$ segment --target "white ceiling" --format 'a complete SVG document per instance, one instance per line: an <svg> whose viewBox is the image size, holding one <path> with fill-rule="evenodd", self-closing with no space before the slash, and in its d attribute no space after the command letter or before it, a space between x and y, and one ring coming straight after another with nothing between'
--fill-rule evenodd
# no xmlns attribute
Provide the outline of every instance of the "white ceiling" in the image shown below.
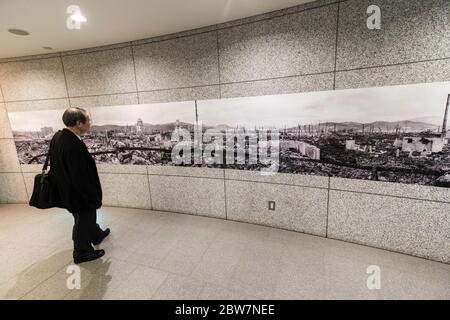
<svg viewBox="0 0 450 320"><path fill-rule="evenodd" d="M285 8L312 1L313 0L75 0L71 1L63 0L0 0L0 58L21 56L78 49L142 39L211 25ZM81 30L69 30L66 26L67 15L66 8L70 5L78 5L88 21L82 24ZM9 28L22 29L30 32L30 36L18 36L7 32ZM51 51L42 49L46 46L53 47Z"/></svg>

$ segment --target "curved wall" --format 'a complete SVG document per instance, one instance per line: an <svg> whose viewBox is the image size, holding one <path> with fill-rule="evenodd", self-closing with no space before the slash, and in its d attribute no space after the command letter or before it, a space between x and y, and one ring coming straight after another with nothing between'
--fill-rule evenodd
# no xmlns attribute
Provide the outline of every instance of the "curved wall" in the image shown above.
<svg viewBox="0 0 450 320"><path fill-rule="evenodd" d="M7 112L66 108L70 106L94 107L287 93L443 81L450 81L450 21L447 14L450 10L450 2L445 0L415 1L359 0L335 1L325 0L254 17L176 34L107 46L53 54L0 60L0 203L26 203L32 188L32 179L41 166L19 164L9 123ZM217 169L146 166L102 165L98 166L104 191L104 205L121 206L188 213L262 224L373 246L450 263L450 189L346 179L282 174L266 178L252 172ZM365 23L367 6L378 4L382 10L382 30L368 30ZM267 204L269 200L277 201L276 211L268 211Z"/></svg>

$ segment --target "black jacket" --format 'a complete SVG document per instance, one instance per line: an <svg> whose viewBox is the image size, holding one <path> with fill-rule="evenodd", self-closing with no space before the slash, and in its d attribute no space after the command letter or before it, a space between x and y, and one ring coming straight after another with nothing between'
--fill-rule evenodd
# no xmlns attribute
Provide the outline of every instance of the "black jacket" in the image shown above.
<svg viewBox="0 0 450 320"><path fill-rule="evenodd" d="M96 166L95 161L88 151L85 143L78 138L78 136L66 128L55 133L50 144L50 169L49 174L56 183L60 198L62 208L66 208L70 212L78 212L100 208L102 204L102 190Z"/></svg>

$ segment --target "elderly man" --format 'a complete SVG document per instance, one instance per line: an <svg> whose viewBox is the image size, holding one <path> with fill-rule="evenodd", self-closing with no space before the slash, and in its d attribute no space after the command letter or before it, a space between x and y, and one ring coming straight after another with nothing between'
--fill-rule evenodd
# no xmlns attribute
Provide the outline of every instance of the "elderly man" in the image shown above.
<svg viewBox="0 0 450 320"><path fill-rule="evenodd" d="M102 206L102 190L95 162L81 138L82 135L90 130L91 120L89 113L83 108L72 107L65 110L62 119L66 127L55 134L50 145L50 171L55 180L60 195L62 206L72 213L75 221L72 236L74 243L73 259L76 264L97 259L104 255L105 250L95 250L92 245L99 245L110 232L109 228L103 231L97 223L96 210Z"/></svg>

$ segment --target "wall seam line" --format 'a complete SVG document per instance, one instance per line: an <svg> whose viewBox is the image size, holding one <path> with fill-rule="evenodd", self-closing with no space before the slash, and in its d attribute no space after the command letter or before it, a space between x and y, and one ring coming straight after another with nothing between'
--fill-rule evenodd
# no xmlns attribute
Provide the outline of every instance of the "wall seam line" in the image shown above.
<svg viewBox="0 0 450 320"><path fill-rule="evenodd" d="M332 70L328 71L311 73L308 73L291 75L275 77L245 80L234 81L224 82L220 83L220 85L228 85L246 83L261 82L263 81L278 80L291 78L304 77L317 75L332 74L335 72Z"/></svg>
<svg viewBox="0 0 450 320"><path fill-rule="evenodd" d="M223 98L222 97L221 88L221 81L220 64L220 54L219 37L219 32L217 29L217 24L216 27L216 39L217 57L217 63L218 75L219 93L219 99Z"/></svg>
<svg viewBox="0 0 450 320"><path fill-rule="evenodd" d="M335 90L336 86L336 80L337 62L338 44L339 26L340 5L340 4L341 3L338 3L337 8L336 26L335 45L334 59L333 86L333 90Z"/></svg>
<svg viewBox="0 0 450 320"><path fill-rule="evenodd" d="M63 74L65 85L67 97L69 105L70 108L71 106L71 100L69 94L67 81L66 74L65 70L64 65L61 54L60 53L59 58L62 68Z"/></svg>
<svg viewBox="0 0 450 320"><path fill-rule="evenodd" d="M164 91L186 89L216 86L236 84L257 82L262 81L266 81L299 77L303 77L316 75L333 74L354 71L398 66L416 64L430 62L450 60L450 57L446 57L442 58L439 58L424 60L403 62L399 63L380 65L345 69L341 69L334 71L333 70L329 71L314 73L308 73L292 75L277 77L236 81L207 84L194 86L180 87L169 88L150 90L145 90L122 92L78 96L45 98L36 99L16 100L4 100L3 103L8 104L15 103L39 101L68 99L70 105L70 99L81 98L99 97L103 96L120 95Z"/></svg>
<svg viewBox="0 0 450 320"><path fill-rule="evenodd" d="M309 73L292 75L277 77L237 81L217 83L200 85L193 86L179 87L168 88L151 90L144 90L121 92L109 93L88 95L76 96L64 97L42 98L37 99L15 100L4 101L4 103L13 103L30 102L37 101L58 100L67 99L86 98L107 96L118 95L123 95L141 93L146 93L164 91L186 89L208 87L224 85L244 83L250 82L267 81L281 79L300 77L328 74L332 74L334 72L332 70L330 71L315 73Z"/></svg>
<svg viewBox="0 0 450 320"><path fill-rule="evenodd" d="M337 191L349 193L363 194L367 195L376 196L386 197L403 199L419 201L431 202L435 203L446 204L450 204L450 202L429 199L417 198L408 197L396 195L392 195L377 193L361 191L354 191L342 189L330 188L330 191ZM445 189L444 187L441 188Z"/></svg>
<svg viewBox="0 0 450 320"><path fill-rule="evenodd" d="M224 193L225 209L225 220L228 220L227 213L228 209L227 211L227 199L226 186L225 169L223 169L223 177Z"/></svg>
<svg viewBox="0 0 450 320"><path fill-rule="evenodd" d="M362 70L373 69L386 67L390 67L406 65L423 63L430 62L442 61L446 60L450 60L450 57L444 57L440 58L426 59L424 60L410 61L394 63L381 65L367 66L343 69L337 69L336 72L346 72Z"/></svg>
<svg viewBox="0 0 450 320"><path fill-rule="evenodd" d="M28 200L28 201L30 200L30 196L27 189L25 179L23 171L22 173L22 177L25 190Z"/></svg>
<svg viewBox="0 0 450 320"><path fill-rule="evenodd" d="M108 172L98 171L99 174L111 174L128 175L146 175L146 173L135 173L119 172Z"/></svg>
<svg viewBox="0 0 450 320"><path fill-rule="evenodd" d="M129 47L138 46L154 43L172 40L199 35L219 30L227 29L269 20L285 16L292 15L312 10L321 8L348 1L350 0L339 0L332 3L321 5L296 11L278 15L253 21L240 23L231 26L219 27L220 24L216 24L216 30L203 31L199 32L195 32L195 29L180 31L179 33L189 32L193 31L193 34L189 34L176 36L164 35L158 36L154 38L167 36L167 39L155 40L151 40L152 38L147 38L127 41L123 43L113 44L111 45L117 45L117 47L111 48L95 49L98 47L92 47L77 49L75 50L90 50L92 51L81 52L59 51L61 52L49 53L55 56L33 58L33 55L22 59L19 57L6 57L0 59L0 64L4 63L19 62L48 59L66 56L74 56L76 55L93 53L121 49ZM261 15L274 13L285 9L281 9L279 10L271 11L266 13L262 13ZM225 24L233 21L234 20L222 23ZM8 59L18 59L16 60L12 60L8 61ZM142 43L136 43L136 42L145 41Z"/></svg>
<svg viewBox="0 0 450 320"><path fill-rule="evenodd" d="M131 46L136 46L134 47L142 46L150 44L163 42L172 40L176 40L195 36L214 32L217 30L206 30L208 31L204 31L196 33L185 35L175 36L167 39L155 40L149 40L148 42L140 43L132 43L134 42L145 41L145 39L137 40L132 40ZM179 33L193 31L191 30L187 30L186 31L182 31ZM164 35L160 36L164 38ZM213 26L215 25L210 25Z"/></svg>
<svg viewBox="0 0 450 320"><path fill-rule="evenodd" d="M25 188L25 193L27 197L27 201L31 200L30 199L30 196L27 189L24 174L22 168L18 159L17 151L16 149L17 161L19 162L19 166L20 172L22 179L24 190ZM0 103L4 105L4 106L7 117L8 124L11 131L12 138L1 138L4 139L8 139L13 141L14 144L14 138L12 134L12 128L8 114L5 101ZM5 95L4 97L3 90L1 84L0 85L0 92L3 99L4 101Z"/></svg>
<svg viewBox="0 0 450 320"><path fill-rule="evenodd" d="M343 237L336 236L332 237L328 237L327 239L339 241L346 243L354 244L376 249L380 250L384 250L393 253L405 255L423 259L430 261L433 261L446 264L450 263L443 260L438 259L437 257L433 259L431 256L431 258L424 255L415 254L413 253L407 253L403 251L401 251L385 247L376 246L372 244L365 243L362 241L355 240L351 239L347 239Z"/></svg>
<svg viewBox="0 0 450 320"><path fill-rule="evenodd" d="M2 101L0 101L0 103L4 103L5 104L5 96L4 97L2 86L0 82L0 92L2 97ZM5 109L6 109L6 105L5 105Z"/></svg>
<svg viewBox="0 0 450 320"><path fill-rule="evenodd" d="M293 15L309 11L331 6L338 4L342 2L351 1L349 0L339 0L332 3L325 4L309 8L300 9L296 11L284 13L284 14L275 15L271 17L264 18L253 21L246 22L240 23L237 22L235 25L220 27L218 25L218 30L222 30L229 29L237 27L244 26L256 23L267 21L272 19L281 18L286 16ZM262 15L267 14L274 13L278 11L285 10L283 9L279 9L281 10L277 10L265 13L262 13ZM234 21L224 22L223 24L230 23ZM288 8L290 7L286 8L284 9L290 9Z"/></svg>
<svg viewBox="0 0 450 320"><path fill-rule="evenodd" d="M41 98L37 99L21 100L16 100L4 101L5 104L12 104L16 103L31 102L44 101L61 100L69 100L69 98L67 97L59 97L57 98ZM74 96L73 98L75 98Z"/></svg>
<svg viewBox="0 0 450 320"><path fill-rule="evenodd" d="M138 104L140 104L140 101L138 87L137 77L136 68L135 57L134 52L134 48L135 47L131 46L131 52L133 65L134 73L135 84L137 100Z"/></svg>
<svg viewBox="0 0 450 320"><path fill-rule="evenodd" d="M373 195L377 196L390 197L421 201L441 203L446 204L450 203L445 201L417 198L408 197L393 195L389 195L377 193L373 193L361 191L353 191L342 189L331 188L331 181L330 177L328 182L329 186L325 187L310 186L304 185L298 185L282 183L270 182L261 181L245 180L228 178L224 178L225 181L236 181L241 182L256 183L277 185L281 185L295 187L305 188L326 190L335 191L339 191L353 193ZM218 177L206 177L192 176L178 175L156 174L149 174L150 175L160 176L167 177L175 177L190 178L205 179L218 180L223 179Z"/></svg>
<svg viewBox="0 0 450 320"><path fill-rule="evenodd" d="M21 62L25 62L39 60L52 59L60 57L60 53L54 53L53 52L54 56L44 57L35 57L31 56L28 58L20 59L20 57L15 57L3 58L6 59L18 59L16 60L4 61L0 61L0 64L15 63ZM37 54L36 56L38 56Z"/></svg>
<svg viewBox="0 0 450 320"><path fill-rule="evenodd" d="M326 224L325 237L328 238L328 228L329 216L329 212L330 194L330 181L331 179L329 175L328 177L328 181L327 198L327 209Z"/></svg>
<svg viewBox="0 0 450 320"><path fill-rule="evenodd" d="M131 46L131 41L126 41L128 42L112 44L112 46L116 45L116 47L110 48L103 48L95 49L99 47L92 47L77 49L73 51L75 51L82 50L80 51L85 50L85 52L79 52L61 51L60 53L62 57L68 57L86 54L96 53L123 49L127 48Z"/></svg>
<svg viewBox="0 0 450 320"><path fill-rule="evenodd" d="M146 173L147 171L146 178L149 192L150 202L150 210L153 210L153 204L151 192L150 181L150 175L148 173L148 165L146 165Z"/></svg>
<svg viewBox="0 0 450 320"><path fill-rule="evenodd" d="M190 178L207 179L220 180L223 178L221 177L217 177L199 176L192 176L186 175L168 174L161 174L149 173L148 175L160 176L167 177L177 177Z"/></svg>
<svg viewBox="0 0 450 320"><path fill-rule="evenodd" d="M264 184L281 185L296 187L327 190L329 188L327 187L322 187L303 185L299 185L283 183L272 182L260 181L249 180L235 179L222 177L192 176L187 175L167 174L161 174L149 173L148 175L160 176L165 177L173 177L190 178L203 179L220 180L225 179L223 180L236 181L252 183L260 183Z"/></svg>
<svg viewBox="0 0 450 320"><path fill-rule="evenodd" d="M305 188L326 190L331 191L338 191L350 193L363 194L376 196L396 198L419 201L423 201L444 204L449 204L450 202L429 199L408 197L396 195L390 195L378 193L359 191L350 190L334 188L331 187L331 180L329 177L328 187L318 187L314 186L300 185L281 183L260 181L246 180L227 178L225 176L225 171L222 177L206 177L196 176L180 175L160 174L144 173L132 173L110 172L103 172L99 171L99 174L136 175L145 176L145 175L150 176L172 177L189 178L203 179L218 180L230 181L234 181L252 183L256 183L276 185L280 185ZM8 172L0 172L0 174L8 174L29 173L33 173L37 174L41 171L17 171L10 171ZM3 139L7 139L14 140L9 138L1 138Z"/></svg>

